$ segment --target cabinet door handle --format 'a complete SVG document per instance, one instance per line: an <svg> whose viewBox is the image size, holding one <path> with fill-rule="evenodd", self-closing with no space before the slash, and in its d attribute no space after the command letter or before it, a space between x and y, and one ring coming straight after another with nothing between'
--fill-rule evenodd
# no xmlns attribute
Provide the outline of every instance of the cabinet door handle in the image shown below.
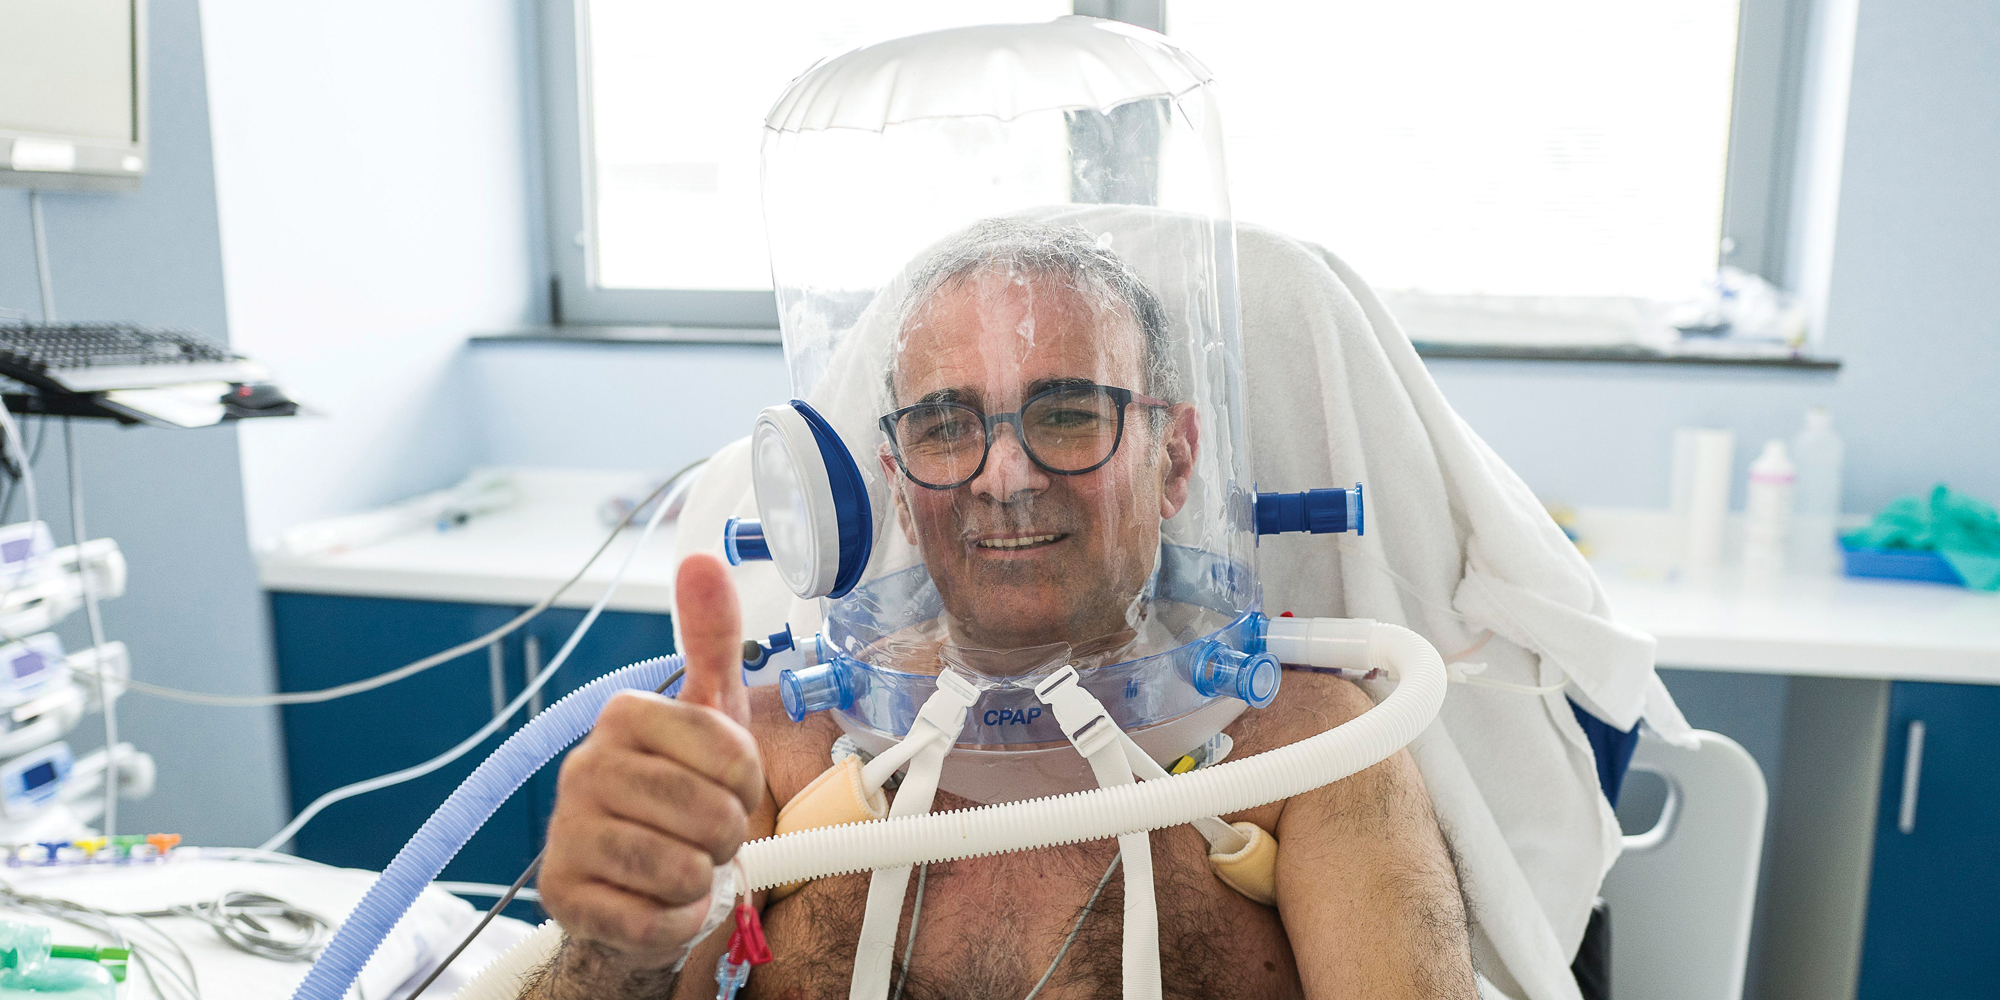
<svg viewBox="0 0 2000 1000"><path fill-rule="evenodd" d="M527 684L532 685L536 677L541 673L543 666L539 637L531 634L524 638L524 671ZM542 698L539 690L529 700L526 710L529 718L539 714L542 708Z"/></svg>
<svg viewBox="0 0 2000 1000"><path fill-rule="evenodd" d="M492 714L497 716L505 708L507 701L504 671L504 656L501 642L496 641L488 646L489 672L489 684L492 707Z"/></svg>
<svg viewBox="0 0 2000 1000"><path fill-rule="evenodd" d="M1922 720L1913 720L1908 724L1902 791L1897 827L1901 834L1914 833L1926 727Z"/></svg>

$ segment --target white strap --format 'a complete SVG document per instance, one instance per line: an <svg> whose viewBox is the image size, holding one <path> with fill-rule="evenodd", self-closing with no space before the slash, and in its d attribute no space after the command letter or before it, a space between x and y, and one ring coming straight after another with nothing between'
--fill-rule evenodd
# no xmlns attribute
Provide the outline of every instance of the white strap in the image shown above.
<svg viewBox="0 0 2000 1000"><path fill-rule="evenodd" d="M895 770L895 766L876 767L886 759L899 763L907 758L909 768L889 810L890 817L930 812L944 761L964 727L970 707L978 700L979 691L961 676L948 669L939 674L937 691L927 700L904 740L875 758L864 770L865 791L874 791ZM868 900L854 964L849 1000L885 1000L890 987L897 929L912 866L876 870L871 876Z"/></svg>
<svg viewBox="0 0 2000 1000"><path fill-rule="evenodd" d="M1191 824L1208 842L1211 854L1233 854L1248 845L1249 840L1217 816L1196 818ZM1121 732L1120 736L1125 755L1132 771L1139 778L1149 781L1172 777L1169 773L1132 740L1130 736Z"/></svg>
<svg viewBox="0 0 2000 1000"><path fill-rule="evenodd" d="M1149 834L1143 831L1118 837L1125 890L1124 936L1122 953L1123 995L1126 1000L1159 1000L1162 993L1158 945L1158 922ZM1132 761L1128 760L1126 746L1130 742L1098 700L1078 684L1076 672L1066 665L1037 687L1036 694L1051 709L1066 736L1089 763L1101 787L1134 782ZM1165 772L1148 759L1163 777Z"/></svg>

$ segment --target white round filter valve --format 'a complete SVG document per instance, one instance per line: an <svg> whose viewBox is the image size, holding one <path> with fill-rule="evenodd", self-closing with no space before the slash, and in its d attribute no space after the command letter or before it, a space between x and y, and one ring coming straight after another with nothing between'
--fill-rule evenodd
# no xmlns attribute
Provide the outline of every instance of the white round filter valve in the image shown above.
<svg viewBox="0 0 2000 1000"><path fill-rule="evenodd" d="M796 401L762 410L754 426L751 447L752 479L765 545L786 587L803 599L841 595L851 590L871 547L874 527L866 490L848 452L831 429L806 404Z"/></svg>

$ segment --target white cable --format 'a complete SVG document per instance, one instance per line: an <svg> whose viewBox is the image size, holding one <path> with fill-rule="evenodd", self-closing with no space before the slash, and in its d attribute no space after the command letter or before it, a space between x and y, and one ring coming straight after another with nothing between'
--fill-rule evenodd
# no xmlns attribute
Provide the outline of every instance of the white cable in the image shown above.
<svg viewBox="0 0 2000 1000"><path fill-rule="evenodd" d="M172 857L176 859L224 860L324 868L336 867L314 860L280 852L238 847L181 846L174 849Z"/></svg>
<svg viewBox="0 0 2000 1000"><path fill-rule="evenodd" d="M70 499L72 536L78 553L77 570L84 600L87 621L94 649L102 650L108 647L89 564L83 557L83 547L87 537L82 496L80 466L77 460L69 417L63 417L63 433ZM116 700L103 671L92 671L101 714L107 756L101 834L107 838L116 835L117 803L121 774L117 756L111 750L119 745L116 712Z"/></svg>
<svg viewBox="0 0 2000 1000"><path fill-rule="evenodd" d="M1287 746L1161 780L977 808L828 827L761 839L744 845L739 855L754 889L853 872L960 859L1100 839L1185 824L1205 815L1225 815L1299 795L1353 774L1387 758L1419 735L1438 714L1448 687L1442 659L1431 645L1409 629L1385 623L1373 623L1367 657L1372 666L1394 669L1400 682L1379 705L1341 726Z"/></svg>
<svg viewBox="0 0 2000 1000"><path fill-rule="evenodd" d="M535 695L564 663L584 635L594 623L620 585L633 562L659 525L670 504L664 500L654 510L637 542L626 554L603 592L546 667L499 713L477 731L443 754L417 765L338 788L321 795L280 830L260 846L259 850L274 850L291 840L302 827L326 807L342 800L420 777L452 762L482 743L503 725Z"/></svg>
<svg viewBox="0 0 2000 1000"><path fill-rule="evenodd" d="M1544 686L1526 685L1489 678L1475 674L1455 672L1450 678L1453 682L1518 694L1534 696L1544 696L1565 691L1567 687L1567 682ZM1449 667L1461 667L1463 664L1453 663Z"/></svg>
<svg viewBox="0 0 2000 1000"><path fill-rule="evenodd" d="M0 405L0 433L4 433L6 446L16 456L21 470L20 483L27 496L28 514L27 520L31 523L39 520L38 496L33 475L30 451L26 446L15 417L4 405Z"/></svg>
<svg viewBox="0 0 2000 1000"><path fill-rule="evenodd" d="M43 323L55 323L55 313L51 271L48 258L46 233L40 191L30 190L29 197L32 237L36 261Z"/></svg>
<svg viewBox="0 0 2000 1000"><path fill-rule="evenodd" d="M627 527L633 515L663 491L668 492L661 502L667 507L694 482L687 475L707 459L685 466L626 515L578 570L551 593L503 625L486 634L401 667L377 675L323 689L258 695L229 695L190 691L128 679L124 682L131 691L178 702L221 707L257 707L320 703L380 688L484 648L513 633L550 606L579 581Z"/></svg>
<svg viewBox="0 0 2000 1000"><path fill-rule="evenodd" d="M488 883L438 880L431 884L447 893L494 898L499 898L507 895L510 890L509 886ZM540 898L538 890L524 886L513 893L514 899L539 902Z"/></svg>

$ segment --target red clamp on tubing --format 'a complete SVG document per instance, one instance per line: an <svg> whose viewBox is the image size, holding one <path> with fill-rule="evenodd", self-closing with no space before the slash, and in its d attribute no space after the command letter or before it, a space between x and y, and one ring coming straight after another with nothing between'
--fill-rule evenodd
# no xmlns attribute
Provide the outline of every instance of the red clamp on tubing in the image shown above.
<svg viewBox="0 0 2000 1000"><path fill-rule="evenodd" d="M736 926L729 943L728 959L731 963L740 965L747 962L752 965L761 965L771 961L772 957L757 913L747 900L737 905L734 915Z"/></svg>

